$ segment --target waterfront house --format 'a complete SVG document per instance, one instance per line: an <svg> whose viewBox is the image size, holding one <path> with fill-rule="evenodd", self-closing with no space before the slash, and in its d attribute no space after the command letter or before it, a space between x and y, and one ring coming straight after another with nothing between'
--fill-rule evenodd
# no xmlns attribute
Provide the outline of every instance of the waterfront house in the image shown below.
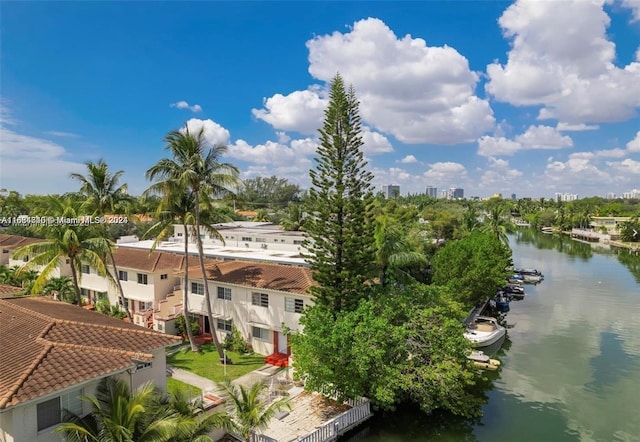
<svg viewBox="0 0 640 442"><path fill-rule="evenodd" d="M198 315L203 331L209 333L211 329L207 317L207 311L204 294L204 283L208 284L215 323L212 327L221 341L229 334L234 325L257 353L265 355L290 355L289 339L285 329L297 330L299 326L299 320L305 307L313 303L308 289L314 284L310 270L304 267L245 261L219 261L207 260L204 277L199 267L195 266L189 269L189 291L188 296L190 312Z"/></svg>
<svg viewBox="0 0 640 442"><path fill-rule="evenodd" d="M93 395L100 378L116 376L126 381L133 390L149 380L162 390L166 391L166 347L180 343L179 338L152 331L62 302L42 297L24 297L0 300L0 439L4 442L39 442L60 441L60 436L52 432L61 421L61 413L65 408L81 415L89 413L91 408L79 398L84 395Z"/></svg>
<svg viewBox="0 0 640 442"><path fill-rule="evenodd" d="M630 217L601 216L595 216L591 218L590 226L597 232L604 233L610 235L610 239L614 240L619 238L621 225L630 220Z"/></svg>

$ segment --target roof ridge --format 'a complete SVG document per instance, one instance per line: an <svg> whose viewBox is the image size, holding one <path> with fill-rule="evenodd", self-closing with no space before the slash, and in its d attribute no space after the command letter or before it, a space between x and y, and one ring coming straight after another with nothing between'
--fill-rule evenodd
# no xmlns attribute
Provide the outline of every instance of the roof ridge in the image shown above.
<svg viewBox="0 0 640 442"><path fill-rule="evenodd" d="M5 397L0 399L0 409L3 409L9 403L11 399L17 392L17 391L40 364L44 358L51 350L54 346L52 342L48 341L44 341L44 347L45 347L23 373L14 383L9 390L9 394ZM39 337L35 339L38 343L38 339L44 340Z"/></svg>
<svg viewBox="0 0 640 442"><path fill-rule="evenodd" d="M81 344L68 343L64 342L50 341L45 338L38 337L35 341L41 340L46 342L50 344L54 347L60 347L73 348L81 350L98 350L104 352L124 354L133 358L140 356L151 358L154 356L150 353L138 352L130 350L119 349L111 347L101 347L89 345Z"/></svg>
<svg viewBox="0 0 640 442"><path fill-rule="evenodd" d="M157 251L156 249L156 252L158 252L157 256L154 263L152 267L152 272L155 272L157 268L159 261L162 256L162 251Z"/></svg>
<svg viewBox="0 0 640 442"><path fill-rule="evenodd" d="M11 306L9 307L22 311L23 313L27 313L38 317L45 320L50 321L50 322L55 321L55 319L45 314L32 310L28 308L15 303L7 302L11 299L20 299L18 298L9 298L7 299L0 299L0 302L6 302ZM42 297L30 295L28 296L24 296L19 298L31 298L29 297L38 298L47 298L43 296Z"/></svg>
<svg viewBox="0 0 640 442"><path fill-rule="evenodd" d="M115 325L98 324L87 322L83 322L65 319L58 319L47 317L57 324L67 324L84 326L96 328L100 328L110 330L116 330L121 331L121 330L134 332L138 334L151 335L155 336L158 332L153 330L149 330L144 328L139 327L125 328L119 327Z"/></svg>

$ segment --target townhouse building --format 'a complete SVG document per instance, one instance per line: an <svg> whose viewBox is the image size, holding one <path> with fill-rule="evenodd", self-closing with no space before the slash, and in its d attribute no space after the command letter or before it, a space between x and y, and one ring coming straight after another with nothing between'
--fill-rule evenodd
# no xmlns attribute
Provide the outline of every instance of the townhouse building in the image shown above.
<svg viewBox="0 0 640 442"><path fill-rule="evenodd" d="M198 316L202 328L206 333L215 332L221 341L236 327L256 353L266 355L282 355L286 357L291 354L287 329L294 330L299 329L299 320L305 308L313 304L309 290L314 284L310 270L304 267L246 261L208 261L203 275L199 267L190 268L188 284L189 289L188 298L190 312ZM211 298L211 305L215 324L209 324L204 293L204 284L208 285Z"/></svg>
<svg viewBox="0 0 640 442"><path fill-rule="evenodd" d="M171 294L179 283L180 279L178 272L182 270L184 259L182 255L172 253L131 248L118 247L113 254L114 260L118 269L118 275L114 275L110 265L108 269L110 277L102 276L93 268L86 264L82 264L80 283L82 294L87 300L89 304L94 304L100 300L107 299L111 305L120 305L117 285L115 278L119 280L135 323L150 328L150 319L157 304Z"/></svg>
<svg viewBox="0 0 640 442"><path fill-rule="evenodd" d="M166 347L179 344L181 340L177 337L146 330L134 325L72 305L42 297L22 297L10 299L0 299L0 439L4 442L46 442L61 441L60 435L52 432L61 422L63 409L67 409L81 416L91 412L89 405L80 397L94 395L97 385L102 378L114 376L123 379L133 390L149 380L162 390L166 390Z"/></svg>
<svg viewBox="0 0 640 442"><path fill-rule="evenodd" d="M18 259L14 257L15 251L21 247L45 241L44 239L5 234L0 234L0 265L4 265L10 268L13 267L20 267L29 261L30 257L26 256ZM59 266L52 272L52 277L69 276L71 275L71 268L68 259L60 259ZM42 266L33 268L37 271L42 270Z"/></svg>

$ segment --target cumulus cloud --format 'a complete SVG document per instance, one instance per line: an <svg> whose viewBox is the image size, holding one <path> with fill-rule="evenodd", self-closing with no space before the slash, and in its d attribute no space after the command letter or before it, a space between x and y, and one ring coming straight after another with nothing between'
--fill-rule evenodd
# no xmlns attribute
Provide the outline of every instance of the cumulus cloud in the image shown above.
<svg viewBox="0 0 640 442"><path fill-rule="evenodd" d="M412 163L417 163L417 160L414 155L408 155L406 156L400 160L398 161L401 163L407 164Z"/></svg>
<svg viewBox="0 0 640 442"><path fill-rule="evenodd" d="M467 178L467 171L464 165L454 162L438 162L429 165L429 169L424 173L424 177L435 183L441 185L451 183L459 183Z"/></svg>
<svg viewBox="0 0 640 442"><path fill-rule="evenodd" d="M604 170L600 170L596 165L592 163L593 156L588 153L578 153L571 155L567 162L553 161L548 162L545 171L545 178L559 185L569 188L591 187L598 190L595 194L602 193L601 186L612 183L613 179L610 173Z"/></svg>
<svg viewBox="0 0 640 442"><path fill-rule="evenodd" d="M573 146L573 140L568 136L564 136L555 128L548 126L538 125L540 126L531 126L522 134L517 136L515 140L525 148L536 149L556 149Z"/></svg>
<svg viewBox="0 0 640 442"><path fill-rule="evenodd" d="M295 91L287 95L277 94L269 98L263 100L263 109L252 109L253 116L268 123L276 129L296 132L307 135L315 134L322 125L324 116L324 112L328 104L328 99L324 98L319 87L314 86L304 91Z"/></svg>
<svg viewBox="0 0 640 442"><path fill-rule="evenodd" d="M621 4L625 7L631 9L632 13L632 22L635 22L640 21L640 0L622 0Z"/></svg>
<svg viewBox="0 0 640 442"><path fill-rule="evenodd" d="M378 132L374 131L367 126L362 126L362 132L361 134L363 143L362 152L368 155L373 155L382 153L393 152L393 148L387 137Z"/></svg>
<svg viewBox="0 0 640 442"><path fill-rule="evenodd" d="M477 140L478 146L478 155L488 157L504 155L512 155L519 151L534 149L559 149L573 146L573 142L571 138L560 133L557 128L546 126L530 126L525 132L515 137L515 140L510 140L504 137L484 136Z"/></svg>
<svg viewBox="0 0 640 442"><path fill-rule="evenodd" d="M495 137L486 135L478 139L478 155L483 156L512 155L522 148L521 144L512 140L509 140L504 137Z"/></svg>
<svg viewBox="0 0 640 442"><path fill-rule="evenodd" d="M225 145L229 143L230 138L230 134L228 130L217 123L210 119L204 120L194 118L187 121L186 126L190 133L197 134L202 128L203 134L207 142L212 145L224 144ZM180 130L185 132L185 127Z"/></svg>
<svg viewBox="0 0 640 442"><path fill-rule="evenodd" d="M640 175L640 162L627 158L620 162L616 162L608 163L608 165L615 169L619 172L623 174L627 174ZM636 180L639 178L635 178Z"/></svg>
<svg viewBox="0 0 640 442"><path fill-rule="evenodd" d="M185 101L178 101L178 102L170 104L170 107L180 109L187 109L195 113L202 112L202 108L199 104L189 105L189 103Z"/></svg>
<svg viewBox="0 0 640 442"><path fill-rule="evenodd" d="M557 123L556 129L559 131L588 131L600 129L598 125L587 125L582 123L578 124L571 124L560 122Z"/></svg>
<svg viewBox="0 0 640 442"><path fill-rule="evenodd" d="M488 157L488 164L489 170L485 170L480 177L480 186L485 188L498 186L505 187L512 187L516 180L519 180L523 174L522 172L510 166L509 161L492 157Z"/></svg>
<svg viewBox="0 0 640 442"><path fill-rule="evenodd" d="M353 83L361 103L360 111L364 121L373 128L392 135L404 143L456 144L474 140L493 127L496 122L488 101L478 98L474 92L479 75L470 70L467 59L451 47L429 47L423 39L406 36L398 38L388 26L379 19L369 18L355 23L349 32L317 36L306 43L309 53L309 71L316 79L329 82L339 71L349 85ZM287 95L277 94L264 100L263 109L253 109L252 114L277 129L296 131L303 134L312 134L321 126L327 101L321 89L313 87L304 91L296 91Z"/></svg>
<svg viewBox="0 0 640 442"><path fill-rule="evenodd" d="M636 134L635 138L630 141L626 144L626 147L629 152L640 152L640 132L639 130Z"/></svg>
<svg viewBox="0 0 640 442"><path fill-rule="evenodd" d="M637 60L621 68L614 65L616 55L614 43L606 36L610 20L603 8L604 0L585 1L581 0L565 0L559 8L558 3L533 0L517 0L500 17L499 22L504 34L513 43L505 65L495 62L487 66L488 82L485 89L498 100L517 105L543 105L538 116L541 119L559 119L567 124L578 125L582 123L623 121L636 116L636 108L640 106L640 64Z"/></svg>
<svg viewBox="0 0 640 442"><path fill-rule="evenodd" d="M309 170L311 163L309 157L314 154L317 148L317 143L313 140L309 138L301 139L291 140L289 144L285 144L278 142L268 141L263 144L251 145L244 140L240 139L229 146L228 155L233 158L255 164L262 165L285 165L292 166L297 170Z"/></svg>
<svg viewBox="0 0 640 442"><path fill-rule="evenodd" d="M618 148L613 148L615 149L599 150L595 151L594 153L597 157L604 158L619 158L624 157L627 153L624 149Z"/></svg>

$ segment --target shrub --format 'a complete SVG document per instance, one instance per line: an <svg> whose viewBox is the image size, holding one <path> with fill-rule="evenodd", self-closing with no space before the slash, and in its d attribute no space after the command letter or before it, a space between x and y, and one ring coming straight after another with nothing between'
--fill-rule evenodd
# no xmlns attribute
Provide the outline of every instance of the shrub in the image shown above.
<svg viewBox="0 0 640 442"><path fill-rule="evenodd" d="M242 335L237 328L233 324L232 332L226 336L223 346L226 350L233 351L237 352L241 354L245 354L250 352L250 348L245 340Z"/></svg>
<svg viewBox="0 0 640 442"><path fill-rule="evenodd" d="M185 324L185 320L184 315L179 315L176 319L175 326L176 324L177 333L184 336L187 335ZM192 319L190 323L192 331L194 335L200 335L201 333L200 325L196 319Z"/></svg>

